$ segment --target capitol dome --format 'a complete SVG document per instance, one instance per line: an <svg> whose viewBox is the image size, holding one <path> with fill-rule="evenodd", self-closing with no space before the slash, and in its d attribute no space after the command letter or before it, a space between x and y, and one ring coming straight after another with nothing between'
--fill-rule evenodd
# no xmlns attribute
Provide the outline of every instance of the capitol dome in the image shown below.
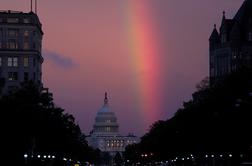
<svg viewBox="0 0 252 166"><path fill-rule="evenodd" d="M117 122L117 119L115 113L111 111L108 102L107 93L105 93L104 105L102 107L97 113L95 120L95 122L93 126L93 134L100 135L117 135L119 131L119 126Z"/></svg>
<svg viewBox="0 0 252 166"><path fill-rule="evenodd" d="M95 122L89 136L86 137L89 146L93 147L94 149L98 149L102 152L108 152L109 154L110 155L114 157L118 152L122 154L125 150L126 146L136 143L140 141L138 137L132 135L124 136L120 135L119 132L119 127L115 113L111 111L110 106L109 108L107 93L105 93L105 97L103 106L98 111L95 118Z"/></svg>

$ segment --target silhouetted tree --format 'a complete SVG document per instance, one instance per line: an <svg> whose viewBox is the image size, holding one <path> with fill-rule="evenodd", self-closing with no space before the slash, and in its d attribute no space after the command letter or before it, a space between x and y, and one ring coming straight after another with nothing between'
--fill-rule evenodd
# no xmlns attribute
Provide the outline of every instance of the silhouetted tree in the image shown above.
<svg viewBox="0 0 252 166"><path fill-rule="evenodd" d="M122 157L119 152L117 152L114 158L114 162L116 166L121 166L123 164L123 160Z"/></svg>
<svg viewBox="0 0 252 166"><path fill-rule="evenodd" d="M93 158L95 154L93 150L89 148L85 139L85 135L82 133L73 116L67 113L64 113L64 109L54 106L52 94L31 82L27 82L17 91L0 99L1 117L2 134L4 139L5 146L4 153L12 158L12 163L16 161L20 165L21 161L23 161L23 156L25 153L32 154L53 154L62 159L62 157L70 158L76 161L89 161Z"/></svg>
<svg viewBox="0 0 252 166"><path fill-rule="evenodd" d="M107 165L108 165L112 162L112 158L110 154L108 152L104 152L102 153L101 154L101 161L102 159L101 163Z"/></svg>
<svg viewBox="0 0 252 166"><path fill-rule="evenodd" d="M171 119L164 121L159 121L153 124L148 132L142 138L140 143L134 146L128 147L126 153L126 158L130 158L136 160L141 158L131 156L130 152L136 155L143 153L150 152L154 153L154 158L157 160L167 159L182 155L187 155L192 153L201 155L205 153L220 152L247 153L251 151L252 139L251 131L252 121L251 122L252 114L252 70L247 68L246 69L242 69L211 85L205 80L199 85L196 92L192 94L193 98L189 102L184 102L183 107L179 109Z"/></svg>

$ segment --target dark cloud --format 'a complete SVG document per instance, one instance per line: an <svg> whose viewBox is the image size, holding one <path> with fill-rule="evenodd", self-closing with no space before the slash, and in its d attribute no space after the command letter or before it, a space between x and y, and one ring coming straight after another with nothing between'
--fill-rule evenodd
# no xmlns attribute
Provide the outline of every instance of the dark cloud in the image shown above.
<svg viewBox="0 0 252 166"><path fill-rule="evenodd" d="M43 53L43 57L48 61L50 61L57 65L58 66L65 69L70 69L75 67L78 65L73 61L74 60L62 54L56 52L45 50Z"/></svg>

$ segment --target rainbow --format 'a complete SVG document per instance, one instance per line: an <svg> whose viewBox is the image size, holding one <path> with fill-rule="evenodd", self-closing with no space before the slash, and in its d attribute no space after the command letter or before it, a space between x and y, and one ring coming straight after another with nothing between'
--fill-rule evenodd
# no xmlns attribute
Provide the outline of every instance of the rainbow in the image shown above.
<svg viewBox="0 0 252 166"><path fill-rule="evenodd" d="M150 2L146 1L134 0L127 0L126 8L125 12L126 12L128 44L128 48L130 56L132 67L133 65L133 70L137 72L137 76L136 80L137 84L136 90L137 92L141 111L144 117L145 123L147 125L149 125L160 118L161 105L160 86L161 79L160 72L161 74L158 43L155 27L154 28L155 23L151 11L151 6Z"/></svg>

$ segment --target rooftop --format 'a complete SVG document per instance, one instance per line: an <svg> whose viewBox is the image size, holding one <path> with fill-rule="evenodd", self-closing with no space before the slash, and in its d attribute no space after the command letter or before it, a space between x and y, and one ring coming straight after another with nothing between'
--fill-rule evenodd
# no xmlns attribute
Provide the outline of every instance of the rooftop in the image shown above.
<svg viewBox="0 0 252 166"><path fill-rule="evenodd" d="M42 27L41 29L42 25L40 21L39 18L36 13L32 12L33 11L29 12L16 11L8 10L0 10L0 24L15 24L30 25L34 25L38 27L42 34L43 34Z"/></svg>

